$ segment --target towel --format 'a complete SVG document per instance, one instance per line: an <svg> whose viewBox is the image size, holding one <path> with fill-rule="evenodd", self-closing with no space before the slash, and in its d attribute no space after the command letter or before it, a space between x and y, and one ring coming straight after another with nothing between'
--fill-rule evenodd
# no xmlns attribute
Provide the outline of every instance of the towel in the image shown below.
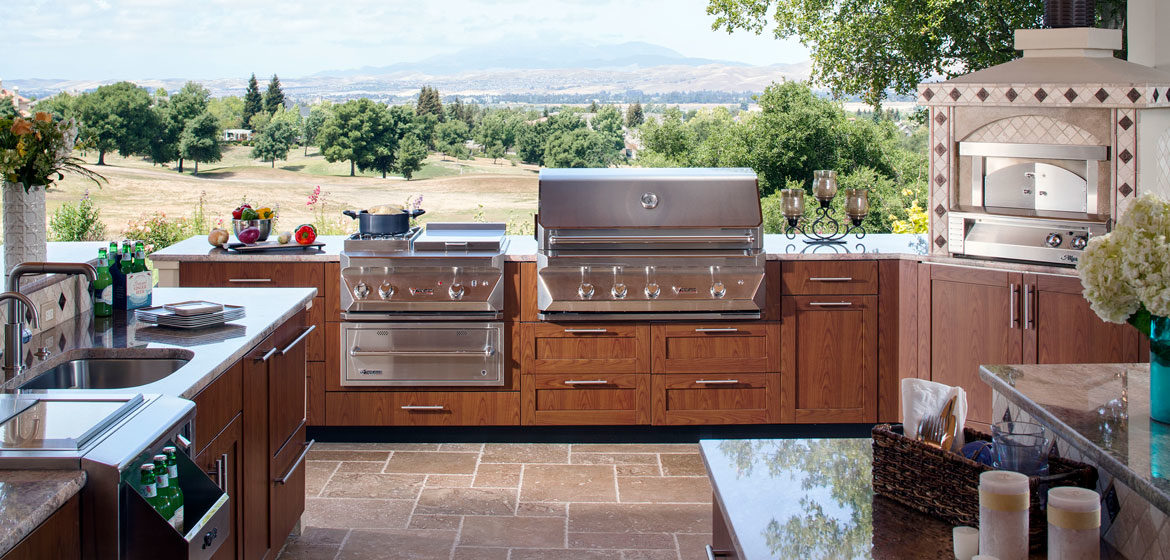
<svg viewBox="0 0 1170 560"><path fill-rule="evenodd" d="M954 411L957 420L958 432L952 446L952 451L958 452L965 443L962 428L965 424L967 409L966 392L960 387L955 387L935 382L914 378L903 378L901 387L903 428L905 436L916 437L918 427L922 418L931 415L937 415L945 402L955 395L956 399Z"/></svg>

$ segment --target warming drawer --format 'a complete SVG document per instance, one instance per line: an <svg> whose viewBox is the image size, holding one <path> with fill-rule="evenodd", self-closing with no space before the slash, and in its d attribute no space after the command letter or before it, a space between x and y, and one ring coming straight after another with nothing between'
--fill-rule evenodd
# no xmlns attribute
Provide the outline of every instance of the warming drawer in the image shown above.
<svg viewBox="0 0 1170 560"><path fill-rule="evenodd" d="M502 386L504 382L504 326L502 322L466 323L346 323L342 325L341 344L341 386Z"/></svg>

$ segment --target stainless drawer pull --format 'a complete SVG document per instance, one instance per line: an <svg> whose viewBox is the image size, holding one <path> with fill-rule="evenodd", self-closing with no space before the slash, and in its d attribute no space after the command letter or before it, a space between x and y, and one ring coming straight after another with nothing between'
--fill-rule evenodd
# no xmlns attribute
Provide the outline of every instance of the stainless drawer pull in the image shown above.
<svg viewBox="0 0 1170 560"><path fill-rule="evenodd" d="M854 279L851 277L810 277L808 281L819 282L848 282Z"/></svg>
<svg viewBox="0 0 1170 560"><path fill-rule="evenodd" d="M481 351L363 351L358 348L351 349L349 353L352 357L398 356L416 356L439 357L457 357L480 356L487 358L494 356L496 351L493 347L488 346Z"/></svg>
<svg viewBox="0 0 1170 560"><path fill-rule="evenodd" d="M245 278L232 278L227 281L230 283L270 283L273 281L268 278L259 278L255 279Z"/></svg>
<svg viewBox="0 0 1170 560"><path fill-rule="evenodd" d="M399 408L405 410L445 410L445 405L404 405Z"/></svg>
<svg viewBox="0 0 1170 560"><path fill-rule="evenodd" d="M701 379L693 382L699 384L707 384L711 385L716 384L738 384L740 380L734 379L712 380Z"/></svg>
<svg viewBox="0 0 1170 560"><path fill-rule="evenodd" d="M848 307L854 304L851 302L810 302L809 306L828 307Z"/></svg>
<svg viewBox="0 0 1170 560"><path fill-rule="evenodd" d="M261 357L254 360L266 362L274 355L278 352L277 348L273 347Z"/></svg>
<svg viewBox="0 0 1170 560"><path fill-rule="evenodd" d="M734 327L728 327L724 328L695 328L693 332L700 333L728 333L737 332L740 330Z"/></svg>
<svg viewBox="0 0 1170 560"><path fill-rule="evenodd" d="M1009 329L1016 329L1018 326L1017 310L1018 304L1019 288L1016 284L1012 283L1010 287L1009 300Z"/></svg>
<svg viewBox="0 0 1170 560"><path fill-rule="evenodd" d="M706 545L705 550L708 560L715 560L718 558L729 557L734 555L734 552L730 550L715 549L710 545Z"/></svg>
<svg viewBox="0 0 1170 560"><path fill-rule="evenodd" d="M564 381L564 385L598 385L609 384L608 380L602 379L598 379L594 380L568 380Z"/></svg>
<svg viewBox="0 0 1170 560"><path fill-rule="evenodd" d="M283 476L273 480L277 484L282 485L286 484L296 470L304 461L311 447L315 444L315 440L309 440L306 444L300 455L293 464Z"/></svg>
<svg viewBox="0 0 1170 560"><path fill-rule="evenodd" d="M283 355L287 354L298 344L302 341L312 332L317 328L316 325L310 325L303 331L301 335L294 340L280 352Z"/></svg>
<svg viewBox="0 0 1170 560"><path fill-rule="evenodd" d="M604 328L568 328L563 330L566 333L576 334L597 333L599 334L608 333L608 330Z"/></svg>

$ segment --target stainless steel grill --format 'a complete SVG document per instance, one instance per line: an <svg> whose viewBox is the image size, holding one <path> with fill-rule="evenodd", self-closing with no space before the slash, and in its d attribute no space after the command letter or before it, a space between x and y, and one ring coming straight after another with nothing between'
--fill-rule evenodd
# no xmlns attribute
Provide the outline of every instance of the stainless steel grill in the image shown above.
<svg viewBox="0 0 1170 560"><path fill-rule="evenodd" d="M764 254L757 176L749 169L545 169L540 173L538 229L538 307L543 320L669 319L759 318L763 307Z"/></svg>

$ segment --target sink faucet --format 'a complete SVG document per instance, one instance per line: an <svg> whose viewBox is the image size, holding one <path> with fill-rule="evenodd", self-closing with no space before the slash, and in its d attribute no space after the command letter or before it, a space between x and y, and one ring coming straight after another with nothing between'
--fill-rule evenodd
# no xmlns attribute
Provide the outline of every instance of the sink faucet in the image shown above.
<svg viewBox="0 0 1170 560"><path fill-rule="evenodd" d="M93 266L83 263L26 262L17 265L9 272L7 292L0 293L0 301L9 300L8 319L4 326L4 362L3 367L4 381L11 379L20 373L23 368L23 326L21 304L32 310L32 328L39 328L39 311L31 300L20 292L20 281L23 276L49 273L77 275L83 275L91 282L96 279L96 271Z"/></svg>

